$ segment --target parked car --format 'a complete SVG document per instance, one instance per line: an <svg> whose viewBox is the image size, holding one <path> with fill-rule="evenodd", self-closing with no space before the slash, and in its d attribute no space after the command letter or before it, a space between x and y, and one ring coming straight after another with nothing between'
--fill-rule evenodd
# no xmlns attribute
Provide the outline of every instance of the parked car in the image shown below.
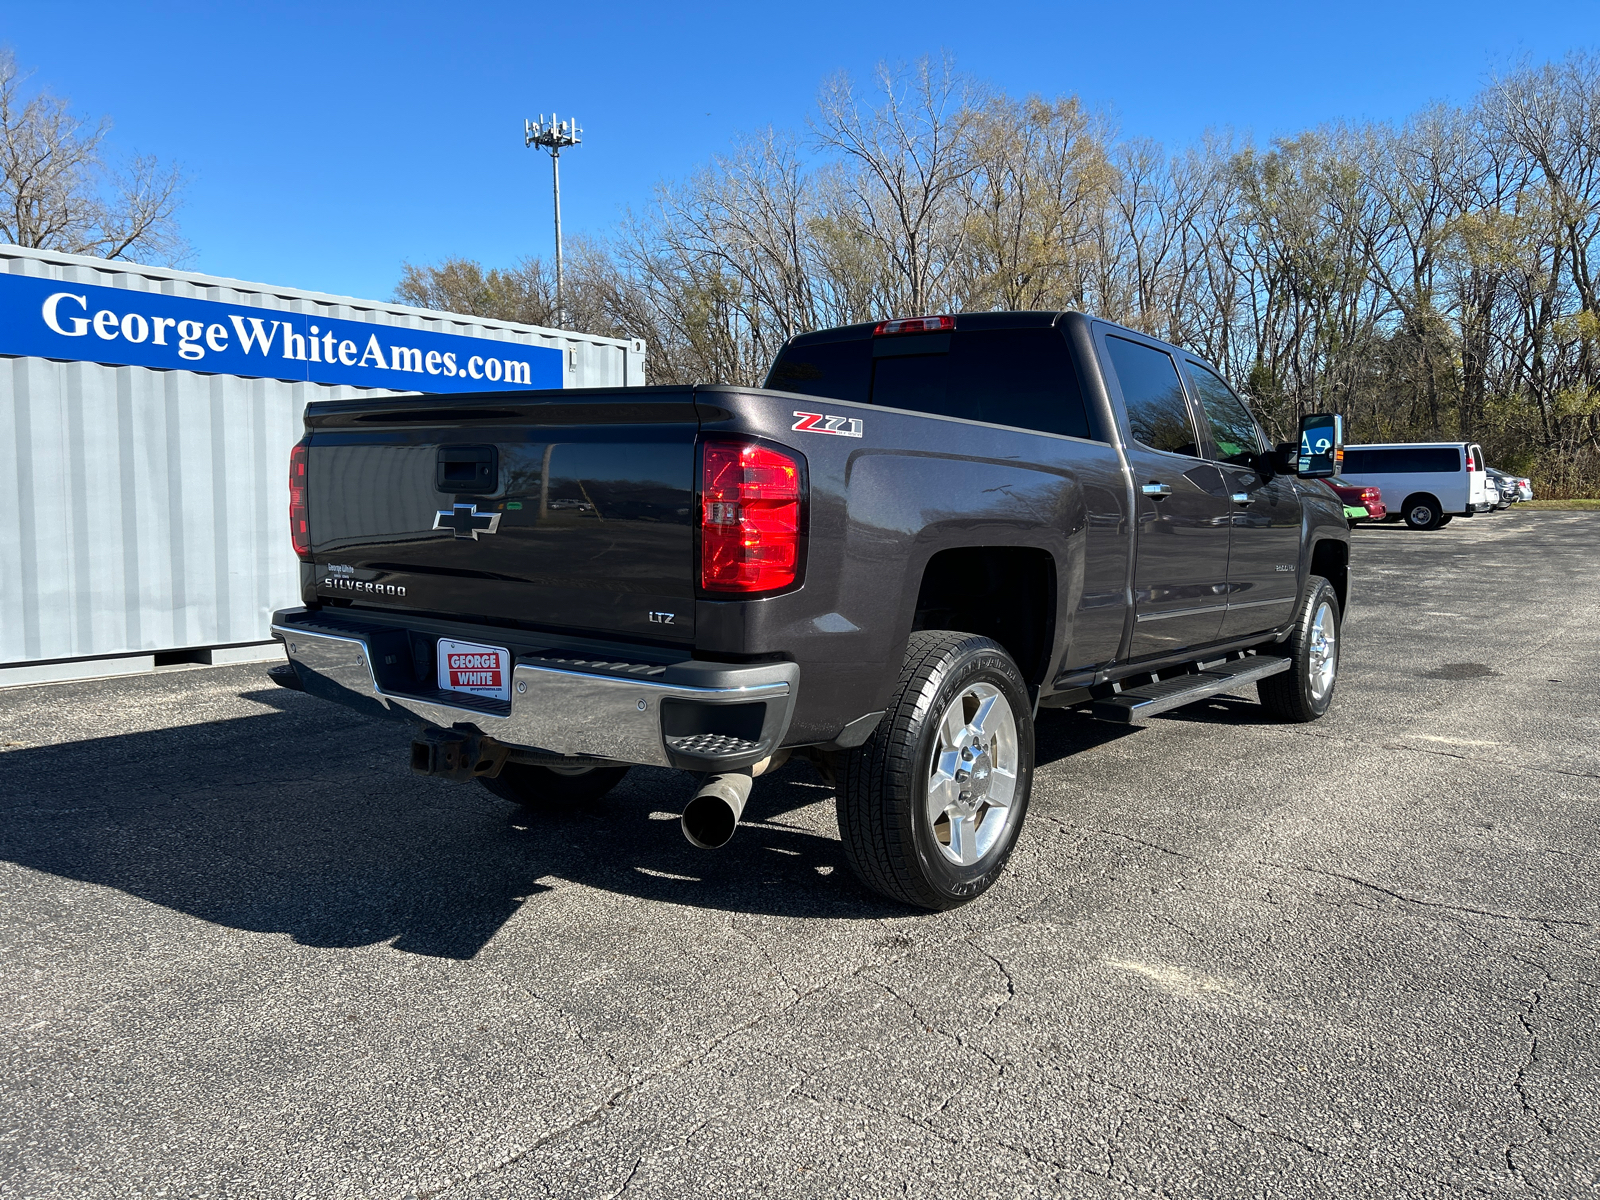
<svg viewBox="0 0 1600 1200"><path fill-rule="evenodd" d="M1489 504L1489 511L1497 511L1509 507L1512 501L1509 495L1502 489L1500 481L1486 471L1484 484L1485 496Z"/></svg>
<svg viewBox="0 0 1600 1200"><path fill-rule="evenodd" d="M1485 488L1486 475L1480 446L1470 443L1358 444L1345 447L1341 483L1379 487L1390 507L1388 520L1404 520L1412 529L1427 530L1441 528L1454 515L1470 516L1490 510L1492 502Z"/></svg>
<svg viewBox="0 0 1600 1200"><path fill-rule="evenodd" d="M1369 520L1375 522L1383 521L1387 516L1387 508L1382 499L1381 489L1374 487L1349 484L1336 477L1327 481L1345 505L1349 525L1353 529L1358 522Z"/></svg>
<svg viewBox="0 0 1600 1200"><path fill-rule="evenodd" d="M1212 365L1176 347L1081 314L1031 312L921 317L807 333L787 342L762 388L712 385L362 398L311 404L291 460L291 516L303 604L273 616L290 661L274 680L371 714L415 723L411 769L450 780L480 780L501 798L555 814L605 795L636 763L703 773L684 798L682 830L695 845L717 847L733 836L756 777L801 754L833 784L844 856L867 886L908 905L947 909L983 893L1002 872L1026 813L1034 764L1034 712L1042 704L1121 724L1250 685L1274 719L1307 722L1327 712L1334 695L1350 536L1338 498L1318 481L1336 470L1337 419L1307 416L1288 455L1268 446L1248 408ZM553 513L540 494L572 483L595 505L594 520ZM489 465L466 489L434 468L446 453ZM634 511L613 503L616 495L647 496Z"/></svg>
<svg viewBox="0 0 1600 1200"><path fill-rule="evenodd" d="M1532 493L1530 481L1523 477L1518 477L1497 468L1488 468L1487 474L1499 487L1506 505L1531 499Z"/></svg>

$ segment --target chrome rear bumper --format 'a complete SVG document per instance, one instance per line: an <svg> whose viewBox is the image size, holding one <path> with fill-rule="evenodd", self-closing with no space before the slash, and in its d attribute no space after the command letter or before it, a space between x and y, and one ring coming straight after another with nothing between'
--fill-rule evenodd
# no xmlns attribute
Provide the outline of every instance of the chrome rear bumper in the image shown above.
<svg viewBox="0 0 1600 1200"><path fill-rule="evenodd" d="M305 692L377 715L417 721L446 729L465 726L511 746L561 755L590 756L637 764L705 770L731 769L757 762L778 748L790 722L798 680L798 665L786 662L740 665L690 661L652 669L651 678L549 665L527 657L514 659L510 703L453 692L418 688L410 666L409 633L405 629L338 618L333 622L305 609L275 613L272 631L283 643Z"/></svg>

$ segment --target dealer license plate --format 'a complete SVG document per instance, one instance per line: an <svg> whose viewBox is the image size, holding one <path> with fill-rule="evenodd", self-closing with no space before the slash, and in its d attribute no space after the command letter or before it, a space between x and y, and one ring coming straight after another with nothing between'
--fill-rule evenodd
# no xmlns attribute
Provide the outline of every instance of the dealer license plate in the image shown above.
<svg viewBox="0 0 1600 1200"><path fill-rule="evenodd" d="M511 668L509 652L504 648L440 639L437 645L439 688L509 701Z"/></svg>

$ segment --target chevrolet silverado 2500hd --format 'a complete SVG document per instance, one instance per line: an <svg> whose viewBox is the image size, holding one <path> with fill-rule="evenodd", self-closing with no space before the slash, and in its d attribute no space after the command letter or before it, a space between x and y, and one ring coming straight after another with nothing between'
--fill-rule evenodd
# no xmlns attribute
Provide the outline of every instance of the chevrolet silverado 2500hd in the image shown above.
<svg viewBox="0 0 1600 1200"><path fill-rule="evenodd" d="M1080 314L1023 312L913 318L795 336L777 358L764 387L695 386L360 399L312 404L291 461L291 520L304 606L274 614L289 660L277 681L358 709L415 723L414 770L482 784L523 805L558 805L600 797L638 763L705 775L682 818L691 841L713 847L732 836L755 777L793 753L805 754L834 783L843 848L866 885L914 906L946 908L981 894L1004 868L1028 809L1038 707L1066 707L1123 723L1253 683L1266 710L1283 721L1310 721L1328 710L1337 677L1340 617L1348 600L1348 530L1341 501L1315 477L1334 472L1336 446L1268 446L1248 408L1209 363L1178 348Z"/></svg>

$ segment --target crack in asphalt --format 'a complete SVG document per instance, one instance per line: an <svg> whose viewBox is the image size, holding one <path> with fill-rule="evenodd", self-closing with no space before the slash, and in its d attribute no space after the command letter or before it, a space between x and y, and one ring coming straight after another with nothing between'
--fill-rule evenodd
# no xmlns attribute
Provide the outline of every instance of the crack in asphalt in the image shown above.
<svg viewBox="0 0 1600 1200"><path fill-rule="evenodd" d="M1077 826L1053 816L1046 817L1065 831L1095 833L1122 840L1157 851L1174 857L1198 861L1195 855L1137 837L1123 832L1091 826Z"/></svg>
<svg viewBox="0 0 1600 1200"><path fill-rule="evenodd" d="M729 930L747 941L760 953L783 986L797 999L801 993L772 955L766 945L753 934L741 926L736 914L730 914L728 921Z"/></svg>
<svg viewBox="0 0 1600 1200"><path fill-rule="evenodd" d="M1583 779L1600 779L1600 773L1580 771L1453 751L1419 747L1391 741L1374 741L1327 732L1301 728L1285 731L1272 727L1273 734L1288 732L1295 736L1306 737L1358 746L1368 749L1379 749L1450 758L1467 762L1507 767L1518 771L1532 771L1544 774Z"/></svg>
<svg viewBox="0 0 1600 1200"><path fill-rule="evenodd" d="M1194 1113L1221 1120L1241 1131L1282 1141L1323 1159L1364 1170L1371 1166L1363 1159L1325 1149L1292 1134L1265 1126L1256 1126L1229 1112L1149 1095L1127 1085L1117 1083L1091 1073L1085 1077L1099 1086L1130 1096L1142 1104L1171 1112ZM1404 1163L1392 1162L1392 1166L1433 1183L1449 1187L1464 1186L1439 1179ZM1473 1185L1465 1185L1474 1193L1488 1195L1487 1189ZM1266 1121L1268 1115L1257 1112L1257 1116Z"/></svg>
<svg viewBox="0 0 1600 1200"><path fill-rule="evenodd" d="M1529 1042L1527 1055L1519 1065L1512 1085L1524 1113L1536 1123L1545 1141L1555 1135L1555 1125L1546 1118L1528 1093L1528 1073L1539 1061L1539 1036L1534 1027L1534 1020L1544 1001L1544 989L1535 989L1530 995L1525 1010L1517 1012L1516 1017ZM1545 1190L1526 1177L1515 1157L1515 1152L1525 1149L1530 1143L1526 1141L1518 1144L1508 1144L1505 1150L1505 1160L1510 1174L1527 1189L1542 1194Z"/></svg>
<svg viewBox="0 0 1600 1200"><path fill-rule="evenodd" d="M1593 923L1571 919L1546 916L1504 913L1491 910L1408 896L1391 888L1346 873L1286 863L1257 859L1257 865L1338 879L1409 904L1440 910L1540 926L1563 926L1587 929L1595 928Z"/></svg>
<svg viewBox="0 0 1600 1200"><path fill-rule="evenodd" d="M615 1191L608 1194L605 1200L617 1200L630 1186L645 1161L645 1156L640 1155L636 1160L620 1187Z"/></svg>
<svg viewBox="0 0 1600 1200"><path fill-rule="evenodd" d="M779 1008L764 1012L731 1026L702 1044L698 1051L668 1064L648 1070L612 1092L582 1116L542 1135L526 1145L513 1147L493 1161L427 1188L416 1188L400 1195L400 1200L433 1200L451 1190L503 1171L559 1138L603 1119L626 1104L627 1100L650 1084L673 1076L702 1062L728 1041L773 1018L794 1010L807 999L854 979L874 984L895 993L886 985L863 974L871 967L892 965L908 956L909 951L885 962L862 962L852 969L801 991Z"/></svg>
<svg viewBox="0 0 1600 1200"><path fill-rule="evenodd" d="M970 1146L970 1139L945 1133L926 1119L919 1119L907 1113L869 1103L857 1097L842 1097L835 1095L822 1095L802 1090L799 1094L819 1105L848 1105L863 1111L905 1123L936 1138L948 1146L963 1150ZM1041 1153L1027 1146L990 1134L985 1136L985 1143L1022 1159L1031 1165L1053 1168L1057 1178L1064 1172L1086 1175L1125 1185L1145 1194L1157 1194L1153 1189L1129 1179L1117 1180L1084 1164L1071 1164Z"/></svg>

